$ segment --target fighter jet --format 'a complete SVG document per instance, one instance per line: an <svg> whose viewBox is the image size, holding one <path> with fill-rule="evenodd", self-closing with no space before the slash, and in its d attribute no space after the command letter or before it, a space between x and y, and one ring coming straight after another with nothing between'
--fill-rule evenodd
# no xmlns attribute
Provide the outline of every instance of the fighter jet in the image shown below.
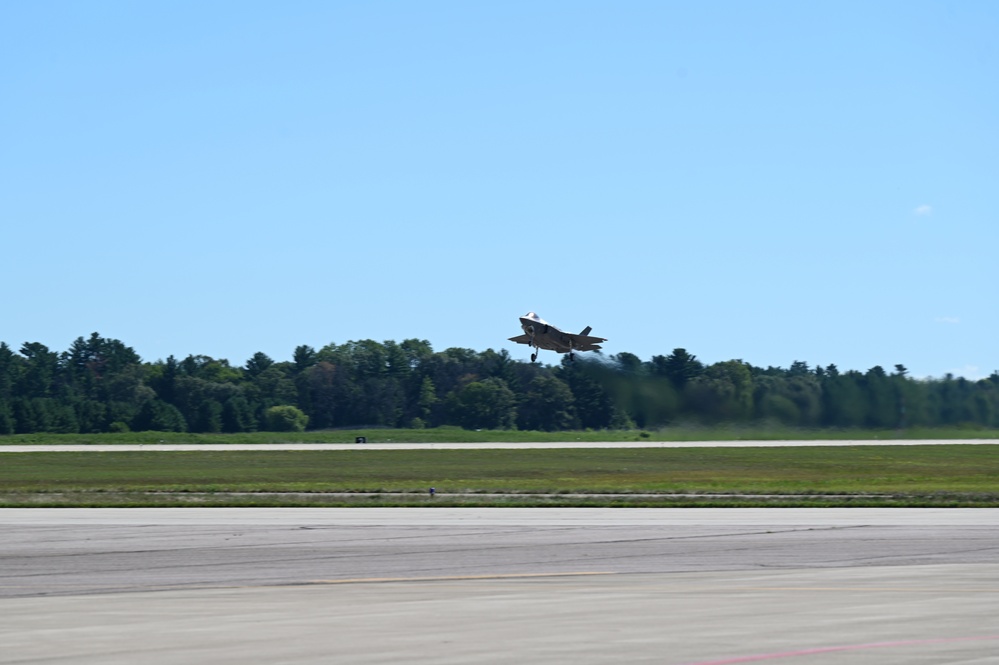
<svg viewBox="0 0 999 665"><path fill-rule="evenodd" d="M520 318L521 326L525 334L508 339L519 344L526 344L538 350L543 349L551 350L560 353L569 353L569 360L574 360L574 351L582 351L597 350L601 348L600 343L608 341L604 338L589 336L592 327L588 326L578 334L566 333L542 319L535 312L530 312ZM531 361L536 362L538 352L531 353Z"/></svg>

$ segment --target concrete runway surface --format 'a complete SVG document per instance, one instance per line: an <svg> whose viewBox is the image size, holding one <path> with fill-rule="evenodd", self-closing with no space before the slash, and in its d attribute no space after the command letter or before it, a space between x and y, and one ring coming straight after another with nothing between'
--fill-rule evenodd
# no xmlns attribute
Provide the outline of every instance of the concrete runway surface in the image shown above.
<svg viewBox="0 0 999 665"><path fill-rule="evenodd" d="M871 663L999 664L999 509L449 509L445 508L283 509L0 509L0 663L580 663L634 662L711 665L757 662L797 664Z"/></svg>
<svg viewBox="0 0 999 665"><path fill-rule="evenodd" d="M932 439L926 440L893 439L889 440L806 440L672 441L666 442L646 441L598 442L523 442L425 443L294 443L248 444L102 444L0 445L0 452L89 452L169 451L304 450L330 450L353 451L376 450L413 450L540 449L643 448L750 447L784 447L817 446L825 447L871 445L911 446L918 445L976 445L999 444L999 439Z"/></svg>

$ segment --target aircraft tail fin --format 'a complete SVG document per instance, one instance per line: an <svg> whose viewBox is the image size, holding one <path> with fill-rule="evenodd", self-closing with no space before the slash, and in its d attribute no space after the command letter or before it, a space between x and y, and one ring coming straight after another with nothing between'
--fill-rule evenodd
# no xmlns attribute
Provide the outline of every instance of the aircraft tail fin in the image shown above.
<svg viewBox="0 0 999 665"><path fill-rule="evenodd" d="M591 332L592 328L588 325L584 330L579 333L581 335L587 335Z"/></svg>

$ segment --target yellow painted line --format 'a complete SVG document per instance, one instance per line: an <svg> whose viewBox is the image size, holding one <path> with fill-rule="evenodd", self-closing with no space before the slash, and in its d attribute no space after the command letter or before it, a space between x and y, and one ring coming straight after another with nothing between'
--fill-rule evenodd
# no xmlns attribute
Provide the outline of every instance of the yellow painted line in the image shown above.
<svg viewBox="0 0 999 665"><path fill-rule="evenodd" d="M541 578L595 576L614 575L614 572L586 571L588 572L540 573L483 574L479 575L435 576L419 577L384 577L362 578L330 579L311 580L306 584L325 585L367 583L405 582L448 581L488 580L497 579L524 579Z"/></svg>

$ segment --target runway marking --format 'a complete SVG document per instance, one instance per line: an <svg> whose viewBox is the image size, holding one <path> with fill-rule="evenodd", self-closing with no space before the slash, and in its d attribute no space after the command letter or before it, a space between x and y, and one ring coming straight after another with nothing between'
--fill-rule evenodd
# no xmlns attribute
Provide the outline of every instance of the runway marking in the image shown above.
<svg viewBox="0 0 999 665"><path fill-rule="evenodd" d="M351 584L360 583L411 582L444 581L486 580L497 579L522 579L560 577L573 577L614 575L618 573L606 571L584 571L582 572L545 573L522 573L467 575L412 577L389 577L355 578L319 580L312 580L304 584L321 585Z"/></svg>
<svg viewBox="0 0 999 665"><path fill-rule="evenodd" d="M999 635L985 636L892 641L875 643L810 648L791 651L731 657L714 660L693 662L685 665L731 665L783 658L806 656L827 653L913 646L994 640L999 640Z"/></svg>

